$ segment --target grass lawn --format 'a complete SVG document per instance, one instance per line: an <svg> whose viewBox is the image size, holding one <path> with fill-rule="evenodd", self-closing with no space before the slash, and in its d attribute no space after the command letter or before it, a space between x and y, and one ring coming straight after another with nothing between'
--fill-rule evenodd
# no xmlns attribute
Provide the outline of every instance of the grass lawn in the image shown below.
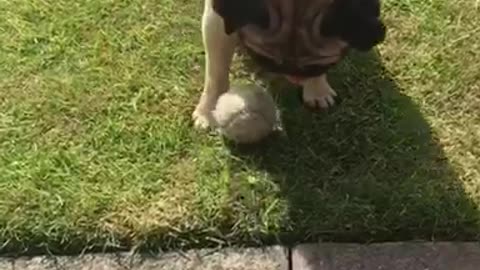
<svg viewBox="0 0 480 270"><path fill-rule="evenodd" d="M388 39L377 51L367 54L353 54L331 73L330 79L343 101L329 112L314 113L302 105L298 90L283 81L247 71L248 65L239 58L235 63L234 81L255 81L271 89L281 109L286 133L254 149L243 149L229 145L216 135L199 132L192 129L190 116L202 88L204 55L199 24L203 1L185 0L0 0L0 253L77 252L90 249L157 248L181 248L226 244L295 243L301 241L351 241L362 242L396 240L480 240L480 40L478 18L480 7L478 0L384 0L385 19L389 27Z"/></svg>

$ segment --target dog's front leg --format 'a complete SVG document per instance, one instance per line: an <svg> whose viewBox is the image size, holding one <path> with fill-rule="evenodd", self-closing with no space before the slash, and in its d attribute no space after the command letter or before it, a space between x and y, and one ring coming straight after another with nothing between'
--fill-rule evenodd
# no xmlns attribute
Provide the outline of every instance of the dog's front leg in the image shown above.
<svg viewBox="0 0 480 270"><path fill-rule="evenodd" d="M308 79L303 82L303 99L305 103L309 106L313 108L327 108L333 106L335 103L335 98L337 95L328 82L326 74L320 76Z"/></svg>
<svg viewBox="0 0 480 270"><path fill-rule="evenodd" d="M193 114L194 125L198 128L207 128L212 125L211 113L215 106L219 96L229 89L229 77L230 67L234 53L237 41L237 37L234 33L230 36L225 33L223 20L213 9L210 1L206 0L202 23L202 29L203 43L206 55L206 60L204 84L203 92Z"/></svg>

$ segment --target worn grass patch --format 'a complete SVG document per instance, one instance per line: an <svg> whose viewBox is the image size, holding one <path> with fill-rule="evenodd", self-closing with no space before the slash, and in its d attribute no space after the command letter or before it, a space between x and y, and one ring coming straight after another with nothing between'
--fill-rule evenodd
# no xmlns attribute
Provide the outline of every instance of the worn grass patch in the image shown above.
<svg viewBox="0 0 480 270"><path fill-rule="evenodd" d="M0 201L0 249L2 253L71 252L93 249L190 247L224 244L252 244L325 240L366 242L371 241L433 239L479 239L480 164L480 41L478 22L479 6L476 0L451 1L387 0L384 6L389 33L387 42L370 54L354 54L331 73L331 81L343 102L329 112L313 113L302 106L298 91L282 81L250 74L242 61L236 61L235 80L253 80L270 88L281 109L286 133L254 149L240 149L224 143L219 137L193 131L189 117L202 88L203 58L199 24L202 2L181 0L125 0L111 1L89 0L0 0Z"/></svg>

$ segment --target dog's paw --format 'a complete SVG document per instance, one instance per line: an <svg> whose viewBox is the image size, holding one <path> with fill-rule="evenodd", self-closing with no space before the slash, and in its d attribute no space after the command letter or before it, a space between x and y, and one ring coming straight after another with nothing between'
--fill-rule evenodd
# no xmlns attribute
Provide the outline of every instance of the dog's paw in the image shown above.
<svg viewBox="0 0 480 270"><path fill-rule="evenodd" d="M194 125L195 128L201 130L205 130L210 128L213 127L213 118L212 113L210 110L200 109L202 108L198 108L193 112L192 117Z"/></svg>
<svg viewBox="0 0 480 270"><path fill-rule="evenodd" d="M310 88L306 87L303 91L303 100L305 104L312 108L319 108L326 109L335 105L335 98L337 94L334 89L333 89L328 85L318 88Z"/></svg>

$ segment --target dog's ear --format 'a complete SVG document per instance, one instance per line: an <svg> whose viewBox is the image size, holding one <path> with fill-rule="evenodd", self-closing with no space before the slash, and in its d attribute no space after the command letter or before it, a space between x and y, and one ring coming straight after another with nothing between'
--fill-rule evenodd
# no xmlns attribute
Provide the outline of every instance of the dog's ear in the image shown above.
<svg viewBox="0 0 480 270"><path fill-rule="evenodd" d="M386 28L384 24L380 20L374 19L366 19L358 22L358 27L356 28L350 27L344 31L343 38L354 48L361 51L367 51L384 41L386 34Z"/></svg>
<svg viewBox="0 0 480 270"><path fill-rule="evenodd" d="M244 26L251 24L255 24L264 27L268 27L268 12L266 8L263 0L213 0L213 8L215 12L221 16L224 21L225 32L229 35Z"/></svg>
<svg viewBox="0 0 480 270"><path fill-rule="evenodd" d="M321 33L327 36L336 36L347 42L350 46L361 51L367 51L371 49L375 46L384 41L386 34L386 28L380 17L380 0L335 0L330 9L325 16L322 25Z"/></svg>

